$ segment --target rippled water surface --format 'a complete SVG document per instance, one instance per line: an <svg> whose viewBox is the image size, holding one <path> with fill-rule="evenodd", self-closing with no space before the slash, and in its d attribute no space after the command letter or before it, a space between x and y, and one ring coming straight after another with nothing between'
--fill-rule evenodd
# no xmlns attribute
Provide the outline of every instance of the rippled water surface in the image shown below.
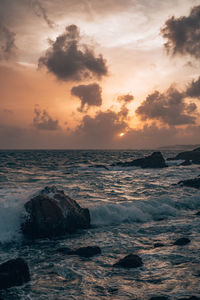
<svg viewBox="0 0 200 300"><path fill-rule="evenodd" d="M164 169L148 169L111 167L112 162L127 161L149 154L153 151L75 151L0 151L0 262L20 256L25 258L30 267L32 281L22 287L12 288L2 294L3 299L114 299L148 299L155 295L168 295L172 300L193 295L200 296L200 217L196 215L200 208L200 191L175 185L178 181L195 177L200 174L200 166L196 165L184 167L178 167L176 162ZM45 239L34 242L25 241L20 232L20 224L24 214L23 204L37 191L47 185L56 185L64 189L66 194L78 201L81 206L89 208L91 216L92 225L91 229L69 236L51 240ZM102 250L102 254L89 259L72 256L67 256L57 252L57 248L64 247L76 248L89 245L98 245ZM143 267L136 269L124 269L112 267L113 263L130 252L140 255L144 263ZM176 239L183 236L191 238L191 243L183 247L172 245ZM176 152L162 151L165 157L175 156ZM165 247L153 248L156 242L164 243Z"/></svg>

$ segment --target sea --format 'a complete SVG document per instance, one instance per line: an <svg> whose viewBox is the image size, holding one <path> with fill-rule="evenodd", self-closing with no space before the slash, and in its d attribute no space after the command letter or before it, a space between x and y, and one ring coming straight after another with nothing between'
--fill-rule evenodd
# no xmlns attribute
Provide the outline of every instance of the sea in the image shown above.
<svg viewBox="0 0 200 300"><path fill-rule="evenodd" d="M151 154L153 150L33 150L0 150L0 264L12 258L23 257L29 265L31 276L31 281L20 287L15 287L0 292L0 299L10 300L21 299L34 299L49 300L60 299L93 300L104 299L108 300L149 299L154 296L165 296L172 299L188 298L192 296L200 297L200 218L197 214L200 210L200 190L181 186L176 184L181 180L197 177L200 173L200 165L178 166L181 161L168 161L168 168L158 169L144 169L133 167L110 166L114 163L128 161ZM45 187L54 185L64 190L65 194L77 201L83 207L88 207L91 215L91 228L68 235L51 239L40 239L33 241L25 239L21 233L20 226L25 214L24 205L34 195ZM102 254L89 258L83 258L74 255L70 256L58 252L58 248L65 247L76 249L85 246L100 246ZM130 253L137 254L142 258L143 266L135 269L115 268L113 264ZM187 237L192 241L186 246L175 246L173 242L182 237ZM162 154L166 158L175 156L179 151L162 150ZM163 247L154 247L154 243L163 243Z"/></svg>

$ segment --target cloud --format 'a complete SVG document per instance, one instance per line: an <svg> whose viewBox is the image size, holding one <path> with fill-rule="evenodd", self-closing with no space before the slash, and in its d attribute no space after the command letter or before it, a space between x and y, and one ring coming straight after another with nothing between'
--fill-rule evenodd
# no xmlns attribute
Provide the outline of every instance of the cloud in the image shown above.
<svg viewBox="0 0 200 300"><path fill-rule="evenodd" d="M2 24L0 24L0 60L8 60L14 56L16 48L15 43L15 33L11 31L5 26Z"/></svg>
<svg viewBox="0 0 200 300"><path fill-rule="evenodd" d="M183 16L179 18L172 17L167 20L164 27L161 30L162 36L168 40L165 44L165 48L167 49L168 53L185 55L188 54L198 59L200 58L200 4L199 6L193 7L188 17Z"/></svg>
<svg viewBox="0 0 200 300"><path fill-rule="evenodd" d="M50 20L45 9L42 5L40 1L38 0L31 0L31 4L36 15L43 18L49 27L52 28L54 27L54 22Z"/></svg>
<svg viewBox="0 0 200 300"><path fill-rule="evenodd" d="M165 93L161 93L157 91L155 91L151 94L147 96L146 100L137 108L136 113L143 121L148 120L158 120L164 124L170 125L178 125L195 124L196 119L192 114L196 112L197 107L195 103L189 103L189 104L184 101L184 94L180 92L173 87L170 87Z"/></svg>
<svg viewBox="0 0 200 300"><path fill-rule="evenodd" d="M188 96L192 98L200 98L200 77L195 81L194 79L188 86L186 92L186 96Z"/></svg>
<svg viewBox="0 0 200 300"><path fill-rule="evenodd" d="M81 106L79 110L82 111L83 111L85 107L86 111L87 111L90 106L101 106L102 102L102 88L96 83L92 83L94 84L82 85L76 86L71 89L71 94L77 97L81 100Z"/></svg>
<svg viewBox="0 0 200 300"><path fill-rule="evenodd" d="M71 25L66 28L66 32L58 36L55 41L51 41L51 46L46 52L44 56L39 59L39 66L44 66L60 80L65 81L78 81L95 77L99 79L108 74L108 70L107 68L105 59L100 55L96 57L94 52L92 48L80 42L81 38L79 28L75 25Z"/></svg>
<svg viewBox="0 0 200 300"><path fill-rule="evenodd" d="M59 128L59 124L58 120L54 120L51 118L46 110L41 111L40 109L36 107L34 110L34 114L33 123L34 127L35 127L40 130L50 130L50 131L54 130L58 130Z"/></svg>
<svg viewBox="0 0 200 300"><path fill-rule="evenodd" d="M129 94L125 94L127 95L122 95L118 96L117 100L120 102L123 102L127 104L128 103L129 103L134 100L134 96Z"/></svg>

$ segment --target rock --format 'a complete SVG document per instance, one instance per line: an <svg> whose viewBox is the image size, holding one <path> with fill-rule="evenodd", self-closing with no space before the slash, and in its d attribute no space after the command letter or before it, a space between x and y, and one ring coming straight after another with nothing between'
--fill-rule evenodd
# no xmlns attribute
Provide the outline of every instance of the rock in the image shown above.
<svg viewBox="0 0 200 300"><path fill-rule="evenodd" d="M200 189L200 177L198 177L196 178L187 180L179 181L178 184L182 186L190 187L198 189Z"/></svg>
<svg viewBox="0 0 200 300"><path fill-rule="evenodd" d="M21 227L23 232L26 237L33 238L42 238L49 237L49 238L75 232L78 229L85 229L90 227L90 216L88 208L81 208L78 203L66 195L65 196L64 191L58 189L54 186L51 187L45 187L40 193L25 204L25 208L28 213L28 215L25 220Z"/></svg>
<svg viewBox="0 0 200 300"><path fill-rule="evenodd" d="M58 251L64 254L71 255L79 255L79 256L88 258L96 255L101 254L101 249L97 246L89 246L85 247L82 247L75 250L73 250L69 248L59 248Z"/></svg>
<svg viewBox="0 0 200 300"><path fill-rule="evenodd" d="M151 300L168 300L169 298L165 296L154 296L149 299Z"/></svg>
<svg viewBox="0 0 200 300"><path fill-rule="evenodd" d="M200 148L197 148L191 151L187 151L179 153L179 154L172 158L168 158L167 160L181 160L190 161L195 164L200 164L200 150L199 150Z"/></svg>
<svg viewBox="0 0 200 300"><path fill-rule="evenodd" d="M151 155L143 158L132 160L134 161L126 162L119 162L115 164L111 165L114 166L120 166L125 167L134 166L144 168L162 168L167 167L167 166L163 157L161 153L162 152L153 152Z"/></svg>
<svg viewBox="0 0 200 300"><path fill-rule="evenodd" d="M154 248L162 247L166 246L162 243L155 243L154 246Z"/></svg>
<svg viewBox="0 0 200 300"><path fill-rule="evenodd" d="M192 162L189 160L185 160L185 161L179 164L179 166L187 166L192 165Z"/></svg>
<svg viewBox="0 0 200 300"><path fill-rule="evenodd" d="M13 259L6 262L0 265L0 289L4 289L9 288L14 286L18 286L22 285L27 282L30 281L30 276L29 269L28 265L25 260L21 258L16 258L18 259Z"/></svg>
<svg viewBox="0 0 200 300"><path fill-rule="evenodd" d="M121 259L116 263L112 266L118 266L126 268L134 268L141 267L143 264L142 260L138 255L130 254Z"/></svg>
<svg viewBox="0 0 200 300"><path fill-rule="evenodd" d="M199 211L194 215L199 216L200 216L200 211Z"/></svg>
<svg viewBox="0 0 200 300"><path fill-rule="evenodd" d="M110 169L106 166L102 164L95 164L88 167L93 168L102 168L108 170Z"/></svg>
<svg viewBox="0 0 200 300"><path fill-rule="evenodd" d="M182 237L184 238L181 238L177 239L174 243L174 245L180 245L181 246L186 245L190 243L190 239L186 238Z"/></svg>

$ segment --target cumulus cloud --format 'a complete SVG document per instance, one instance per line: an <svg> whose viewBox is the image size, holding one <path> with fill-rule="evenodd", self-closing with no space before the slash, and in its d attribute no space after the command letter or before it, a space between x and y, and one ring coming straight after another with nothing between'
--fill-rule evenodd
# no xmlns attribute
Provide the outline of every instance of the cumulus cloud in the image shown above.
<svg viewBox="0 0 200 300"><path fill-rule="evenodd" d="M153 120L158 120L165 124L170 125L178 125L195 124L196 117L191 114L196 112L197 107L195 103L186 103L184 99L184 94L180 92L176 89L174 87L170 87L165 93L161 93L157 91L155 91L151 94L147 96L146 100L137 108L136 113L143 121L148 120L146 119Z"/></svg>
<svg viewBox="0 0 200 300"><path fill-rule="evenodd" d="M103 76L107 75L108 71L105 60L102 55L95 56L93 48L81 43L81 38L79 28L75 25L71 25L66 27L65 33L58 36L55 41L51 41L51 46L46 52L44 56L39 59L39 66L44 66L60 80L65 81L78 81L95 77L99 79Z"/></svg>
<svg viewBox="0 0 200 300"><path fill-rule="evenodd" d="M167 20L164 27L161 30L163 37L167 39L165 46L168 52L174 54L181 54L183 55L188 54L198 59L200 58L200 4L199 6L193 7L191 11L189 16L183 16L179 18L172 17Z"/></svg>
<svg viewBox="0 0 200 300"><path fill-rule="evenodd" d="M41 3L41 1L37 0L30 0L31 2L31 4L36 15L43 18L49 27L52 28L54 25L53 21L50 20L47 14L46 10Z"/></svg>
<svg viewBox="0 0 200 300"><path fill-rule="evenodd" d="M58 130L59 128L59 121L57 120L52 119L52 118L48 113L46 110L41 111L37 106L34 110L34 114L33 123L34 127L40 130L51 130L49 131Z"/></svg>
<svg viewBox="0 0 200 300"><path fill-rule="evenodd" d="M81 100L81 106L79 110L82 111L85 109L87 111L90 106L101 106L102 102L102 88L96 83L92 83L92 84L76 86L71 89L71 94L77 97Z"/></svg>
<svg viewBox="0 0 200 300"><path fill-rule="evenodd" d="M200 76L197 80L193 80L188 86L186 92L186 96L188 96L192 98L200 98Z"/></svg>
<svg viewBox="0 0 200 300"><path fill-rule="evenodd" d="M11 58L15 53L16 48L15 43L15 33L11 31L5 26L2 24L0 24L0 60L7 60Z"/></svg>
<svg viewBox="0 0 200 300"><path fill-rule="evenodd" d="M118 96L117 100L120 102L127 103L125 104L129 103L134 100L134 96L130 94L125 94L127 95L122 95Z"/></svg>

